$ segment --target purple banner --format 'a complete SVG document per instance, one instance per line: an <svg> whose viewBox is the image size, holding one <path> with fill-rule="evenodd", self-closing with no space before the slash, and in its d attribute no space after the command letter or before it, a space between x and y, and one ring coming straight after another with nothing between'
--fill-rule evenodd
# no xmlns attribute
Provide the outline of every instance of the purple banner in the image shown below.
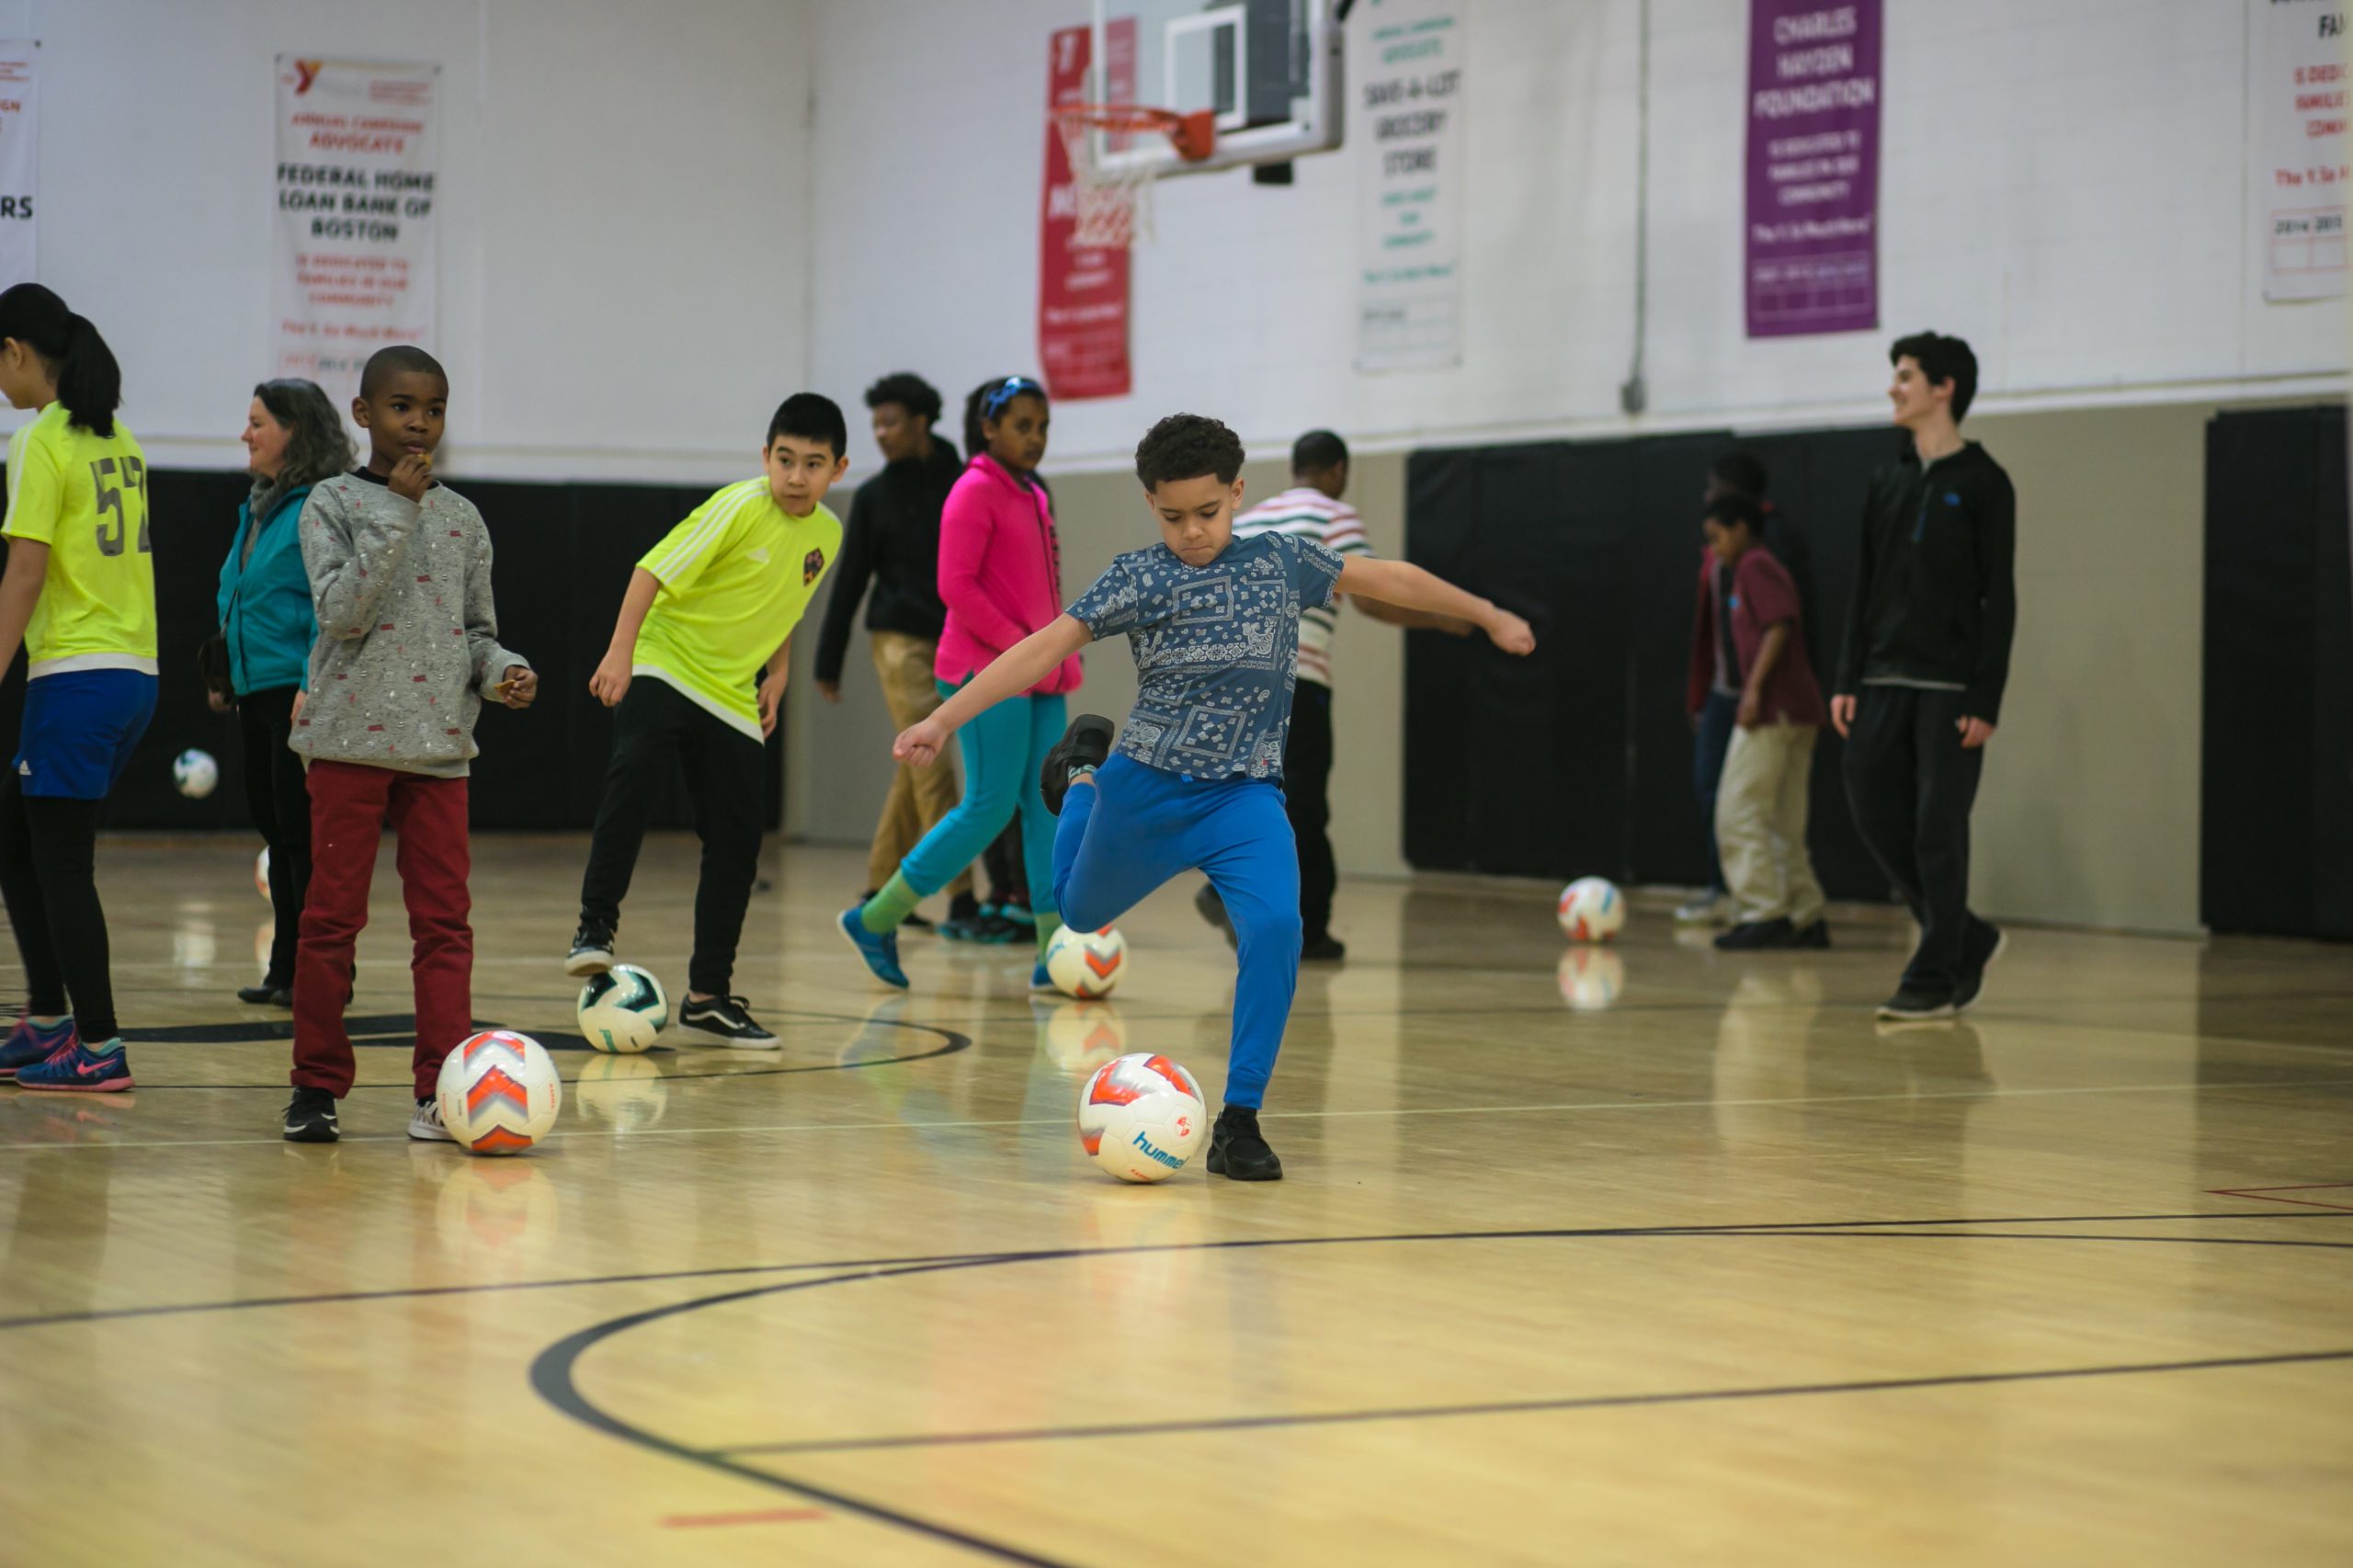
<svg viewBox="0 0 2353 1568"><path fill-rule="evenodd" d="M1745 267L1747 335L1756 337L1870 330L1878 325L1876 271L1881 26L1881 0L1751 0Z"/></svg>

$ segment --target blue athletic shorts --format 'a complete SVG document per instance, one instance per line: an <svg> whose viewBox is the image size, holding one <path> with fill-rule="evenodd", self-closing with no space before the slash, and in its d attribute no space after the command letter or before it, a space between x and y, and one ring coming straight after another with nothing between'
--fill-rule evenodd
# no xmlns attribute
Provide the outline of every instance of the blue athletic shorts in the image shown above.
<svg viewBox="0 0 2353 1568"><path fill-rule="evenodd" d="M15 768L22 793L28 796L95 801L105 799L124 770L151 722L157 704L158 677L134 670L101 669L63 672L28 681Z"/></svg>

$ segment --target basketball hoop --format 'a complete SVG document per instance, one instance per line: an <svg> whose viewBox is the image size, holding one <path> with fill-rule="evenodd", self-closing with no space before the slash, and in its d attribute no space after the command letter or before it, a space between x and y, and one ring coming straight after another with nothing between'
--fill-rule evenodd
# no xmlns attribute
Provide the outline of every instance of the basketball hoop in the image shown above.
<svg viewBox="0 0 2353 1568"><path fill-rule="evenodd" d="M1127 248L1134 239L1152 236L1150 190L1158 166L1142 160L1108 168L1095 157L1093 131L1110 135L1165 134L1185 162L1201 162L1212 154L1216 137L1214 111L1182 113L1139 105L1078 103L1056 108L1051 112L1064 144L1075 197L1074 244L1080 246Z"/></svg>

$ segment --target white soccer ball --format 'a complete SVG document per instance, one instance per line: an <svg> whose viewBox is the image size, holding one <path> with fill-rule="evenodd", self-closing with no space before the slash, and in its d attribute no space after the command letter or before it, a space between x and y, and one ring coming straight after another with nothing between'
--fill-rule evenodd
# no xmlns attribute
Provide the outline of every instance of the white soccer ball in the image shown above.
<svg viewBox="0 0 2353 1568"><path fill-rule="evenodd" d="M273 902L269 883L270 852L266 845L258 853L255 866L254 881L257 892L266 903Z"/></svg>
<svg viewBox="0 0 2353 1568"><path fill-rule="evenodd" d="M219 781L219 768L217 761L209 752L192 748L180 753L173 764L174 785L183 796L192 799L203 799L212 793Z"/></svg>
<svg viewBox="0 0 2353 1568"><path fill-rule="evenodd" d="M1625 924L1626 909L1624 897L1612 882L1598 877L1586 877L1569 883L1559 898L1557 914L1562 931L1574 942L1604 942L1612 939Z"/></svg>
<svg viewBox="0 0 2353 1568"><path fill-rule="evenodd" d="M1065 994L1080 1000L1095 1000L1110 994L1124 975L1127 948L1124 938L1114 926L1090 932L1064 926L1051 939L1043 962L1053 984Z"/></svg>
<svg viewBox="0 0 2353 1568"><path fill-rule="evenodd" d="M1623 960L1614 949L1586 945L1570 948L1562 957L1556 972L1561 997L1571 1008L1580 1011L1604 1011L1614 1004L1624 987L1626 971Z"/></svg>
<svg viewBox="0 0 2353 1568"><path fill-rule="evenodd" d="M649 971L632 965L620 964L588 981L578 996L577 1017L582 1034L593 1050L613 1053L637 1053L649 1049L669 1021L669 1006L658 979Z"/></svg>
<svg viewBox="0 0 2353 1568"><path fill-rule="evenodd" d="M1209 1115L1197 1082L1188 1071L1165 1055L1138 1052L1118 1057L1099 1067L1084 1085L1077 1104L1077 1125L1083 1148L1100 1168L1120 1180L1137 1184L1163 1181L1181 1169L1209 1132Z"/></svg>
<svg viewBox="0 0 2353 1568"><path fill-rule="evenodd" d="M553 1127L562 1101L562 1084L551 1057L534 1039L507 1030L489 1030L472 1035L450 1051L438 1074L437 1096L443 1125L459 1143L476 1154L506 1155L529 1150Z"/></svg>

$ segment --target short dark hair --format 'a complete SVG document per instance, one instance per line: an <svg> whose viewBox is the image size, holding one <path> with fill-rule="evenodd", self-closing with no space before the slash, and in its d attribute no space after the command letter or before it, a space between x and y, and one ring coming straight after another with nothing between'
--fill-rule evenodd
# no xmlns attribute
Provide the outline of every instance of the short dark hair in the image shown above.
<svg viewBox="0 0 2353 1568"><path fill-rule="evenodd" d="M1706 518L1727 528L1736 525L1747 527L1753 535L1762 537L1766 516L1760 502L1754 497L1735 492L1727 492L1720 495L1707 506Z"/></svg>
<svg viewBox="0 0 2353 1568"><path fill-rule="evenodd" d="M1245 460L1243 444L1230 428L1216 419L1191 414L1176 414L1162 419L1150 429L1135 449L1136 476L1148 491L1164 483L1214 475L1221 483L1233 483Z"/></svg>
<svg viewBox="0 0 2353 1568"><path fill-rule="evenodd" d="M763 447L771 447L780 436L827 443L832 455L838 460L847 453L847 426L840 406L822 394L805 392L793 394L780 403L769 424Z"/></svg>
<svg viewBox="0 0 2353 1568"><path fill-rule="evenodd" d="M883 376L868 388L864 395L865 405L870 410L888 403L899 403L909 415L936 422L942 412L942 396L930 383L913 372L900 371Z"/></svg>
<svg viewBox="0 0 2353 1568"><path fill-rule="evenodd" d="M441 380L446 392L449 379L440 363L427 352L413 345L392 345L379 350L369 358L363 369L358 391L361 400L371 401L380 392L384 382L393 376L412 372L428 374Z"/></svg>
<svg viewBox="0 0 2353 1568"><path fill-rule="evenodd" d="M1345 442L1337 434L1326 429L1315 429L1303 434L1295 441L1291 450L1291 472L1295 476L1325 472L1349 461L1349 451Z"/></svg>
<svg viewBox="0 0 2353 1568"><path fill-rule="evenodd" d="M358 460L341 416L322 389L306 379L277 379L256 384L253 395L272 417L290 433L278 481L289 487L308 484L353 469Z"/></svg>
<svg viewBox="0 0 2353 1568"><path fill-rule="evenodd" d="M1951 411L1956 423L1965 416L1978 386L1978 363L1972 351L1964 339L1927 331L1897 339L1889 353L1891 366L1906 357L1914 358L1932 386L1948 381L1953 383Z"/></svg>
<svg viewBox="0 0 2353 1568"><path fill-rule="evenodd" d="M1719 456L1710 465L1710 475L1723 490L1760 501L1768 494L1768 474L1765 464L1753 454L1745 451L1734 451Z"/></svg>

